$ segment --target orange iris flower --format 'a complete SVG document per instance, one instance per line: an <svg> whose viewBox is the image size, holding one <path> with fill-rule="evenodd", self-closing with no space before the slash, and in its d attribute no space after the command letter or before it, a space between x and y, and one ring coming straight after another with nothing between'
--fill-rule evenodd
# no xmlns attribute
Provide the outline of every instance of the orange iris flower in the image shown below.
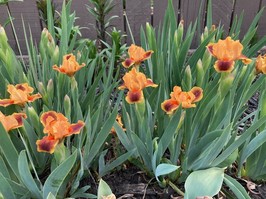
<svg viewBox="0 0 266 199"><path fill-rule="evenodd" d="M161 108L168 114L172 114L179 106L181 103L182 108L188 108L195 107L197 106L193 103L200 101L202 99L203 95L203 90L199 87L194 87L188 92L183 92L181 88L182 87L176 86L173 88L173 92L170 93L171 98L167 100L166 100L161 104Z"/></svg>
<svg viewBox="0 0 266 199"><path fill-rule="evenodd" d="M56 65L53 66L53 69L61 73L68 75L70 77L74 76L75 73L85 66L85 63L82 63L80 66L79 64L76 60L76 57L72 54L68 54L63 57L63 62L61 66L59 67Z"/></svg>
<svg viewBox="0 0 266 199"><path fill-rule="evenodd" d="M256 60L256 69L257 73L261 73L266 74L266 55L263 56L259 55Z"/></svg>
<svg viewBox="0 0 266 199"><path fill-rule="evenodd" d="M25 113L14 113L11 115L5 116L0 110L0 121L7 132L13 129L18 128L23 126L23 118L26 119L27 117Z"/></svg>
<svg viewBox="0 0 266 199"><path fill-rule="evenodd" d="M151 55L153 52L152 50L146 51L141 47L134 45L133 43L129 48L128 50L129 58L126 59L122 64L125 68L129 68L131 66L135 64L136 66L140 65L140 63L147 59L151 57Z"/></svg>
<svg viewBox="0 0 266 199"><path fill-rule="evenodd" d="M28 83L23 83L25 84L10 85L7 86L7 91L10 95L10 98L8 99L0 99L0 106L4 106L4 107L8 106L12 104L17 104L23 106L28 102L32 102L42 97L38 92L38 94L30 95L34 90L33 88L28 85Z"/></svg>
<svg viewBox="0 0 266 199"><path fill-rule="evenodd" d="M224 40L220 40L216 43L210 43L207 47L208 51L210 52L212 56L216 57L218 59L215 63L214 67L217 72L230 72L234 69L234 65L236 60L241 60L245 64L250 64L252 60L248 58L242 54L243 46L238 40L235 41L230 38L232 37L228 37Z"/></svg>
<svg viewBox="0 0 266 199"><path fill-rule="evenodd" d="M123 78L124 83L117 89L123 90L121 89L127 89L129 90L127 94L126 100L129 104L142 102L144 99L143 92L142 90L146 87L156 87L159 85L152 83L154 82L150 79L147 79L145 75L145 74L142 73L137 71L136 68L133 68L133 69L125 74Z"/></svg>
<svg viewBox="0 0 266 199"><path fill-rule="evenodd" d="M79 120L78 122L74 124L70 124L67 119L63 114L55 112L56 111L49 111L44 113L43 113L40 119L42 124L43 124L44 128L43 132L48 135L44 137L40 140L37 140L36 145L37 143L37 150L40 152L47 152L51 154L54 152L56 145L60 142L64 140L64 138L70 136L74 134L79 134L81 130L84 126L85 124L84 122Z"/></svg>

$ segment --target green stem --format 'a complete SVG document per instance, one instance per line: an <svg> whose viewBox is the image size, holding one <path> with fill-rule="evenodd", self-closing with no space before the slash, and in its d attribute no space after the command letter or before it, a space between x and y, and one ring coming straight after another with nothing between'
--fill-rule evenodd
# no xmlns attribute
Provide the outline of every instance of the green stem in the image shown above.
<svg viewBox="0 0 266 199"><path fill-rule="evenodd" d="M178 193L179 195L184 196L184 192L183 192L175 185L170 181L168 181L168 183L172 189Z"/></svg>

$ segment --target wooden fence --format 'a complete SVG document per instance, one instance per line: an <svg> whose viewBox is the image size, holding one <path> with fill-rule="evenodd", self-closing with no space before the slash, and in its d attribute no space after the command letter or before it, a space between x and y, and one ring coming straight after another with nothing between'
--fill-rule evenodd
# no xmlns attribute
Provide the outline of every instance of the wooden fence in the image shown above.
<svg viewBox="0 0 266 199"><path fill-rule="evenodd" d="M124 13L126 13L131 29L137 43L139 43L140 37L140 27L148 22L152 24L154 27L158 27L160 21L162 21L167 4L167 0L114 0L115 6L110 15L117 15L117 18L113 19L112 24L118 29L127 35L128 35L128 29L125 18ZM242 34L246 31L254 17L261 8L266 5L266 0L212 0L213 16L213 22L215 25L224 24L224 30L229 31L232 20L244 10L244 19L242 27ZM25 38L23 32L22 17L27 27L30 26L32 35L36 43L39 42L41 30L41 25L36 4L36 0L24 0L24 2L10 2L9 7L12 15L15 19L13 21L22 52L24 55L26 53ZM173 0L174 7L177 15L177 20L183 19L185 23L185 29L190 22L194 22L198 15L200 4L203 3L204 8L201 15L203 25L206 15L206 11L208 0ZM83 37L94 39L97 37L95 27L96 22L92 15L87 10L85 5L89 5L89 0L72 0L72 8L78 18L75 22L81 27L87 27L81 30ZM266 11L265 11L259 23L259 28L257 34L260 37L266 34ZM7 25L5 29L9 38L9 42L13 48L17 52L17 47L13 33L10 25ZM0 24L4 24L8 17L6 5L0 5ZM60 10L63 0L54 0L56 7ZM128 36L125 41L130 44L132 39Z"/></svg>

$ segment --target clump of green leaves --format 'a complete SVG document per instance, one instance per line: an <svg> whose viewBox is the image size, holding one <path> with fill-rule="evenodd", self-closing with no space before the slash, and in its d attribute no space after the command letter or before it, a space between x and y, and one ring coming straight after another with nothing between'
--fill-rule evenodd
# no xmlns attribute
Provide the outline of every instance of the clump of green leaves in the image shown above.
<svg viewBox="0 0 266 199"><path fill-rule="evenodd" d="M88 11L95 17L96 23L97 38L101 41L106 42L107 38L106 37L108 28L110 28L111 24L111 20L118 16L113 15L112 17L108 16L114 7L115 6L113 2L113 0L90 0L88 1L92 4L91 6L87 6ZM105 47L104 43L101 43L101 49L104 49Z"/></svg>

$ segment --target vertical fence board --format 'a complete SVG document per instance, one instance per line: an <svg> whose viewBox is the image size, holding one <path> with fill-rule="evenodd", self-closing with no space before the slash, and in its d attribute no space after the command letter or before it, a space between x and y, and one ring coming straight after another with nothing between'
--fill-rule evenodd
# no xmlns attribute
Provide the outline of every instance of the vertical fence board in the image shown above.
<svg viewBox="0 0 266 199"><path fill-rule="evenodd" d="M213 16L213 23L216 25L223 24L225 31L225 37L228 32L231 22L232 11L234 7L234 14L240 15L243 9L245 12L240 38L247 30L254 17L259 9L261 1L261 7L266 6L266 0L212 0ZM40 38L41 31L39 18L35 0L27 0L23 2L9 2L12 16L15 18L13 21L23 53L26 53L25 38L23 32L23 28L21 18L22 14L26 27L27 32L29 24L30 25L33 37L35 42L38 43ZM151 23L151 1L149 0L141 1L143 0L126 0L126 12L133 35L137 44L140 44L140 27L145 26L146 22ZM76 12L77 19L75 24L81 27L87 27L81 30L83 38L96 39L97 34L95 28L95 19L88 11L85 5L91 3L87 0L72 0L72 10ZM203 6L205 9L207 0L173 0L174 7L177 15L180 7L181 16L185 23L185 30L191 22L195 22L197 17L201 2L205 3ZM119 17L111 21L111 25L115 26L119 30L123 31L125 22L123 16L123 0L114 0L115 6L107 18L114 15L118 15ZM154 6L153 23L154 27L158 27L159 23L163 21L164 14L167 7L168 0L154 0ZM259 22L258 35L260 37L264 36L266 33L265 25L266 27L266 11L265 11ZM15 40L9 23L5 28L10 43L17 54L17 52ZM0 24L4 24L4 23L8 17L6 8L3 4L0 8ZM57 10L61 11L62 4L63 0L54 0ZM128 27L126 27L128 36L127 40L128 46L132 42L130 36ZM201 14L202 20L202 25L205 14L203 10Z"/></svg>
<svg viewBox="0 0 266 199"><path fill-rule="evenodd" d="M234 4L234 0L228 0L224 1L218 0L214 0L212 1L213 3L212 7L213 9L213 24L217 26L218 26L220 22L223 25L225 33L225 35L227 35L230 27L231 19L232 12Z"/></svg>
<svg viewBox="0 0 266 199"><path fill-rule="evenodd" d="M14 36L12 30L10 22L9 24L8 24L4 27L5 29L6 34L8 38L8 41L11 46L14 50L16 50L15 47L16 45ZM0 20L0 25L2 25L3 26L7 21L9 17L8 15L7 8L5 5L1 5L0 8L0 14L1 12L0 17L1 15Z"/></svg>
<svg viewBox="0 0 266 199"><path fill-rule="evenodd" d="M266 24L266 19L265 21L266 17L266 0L262 0L261 8L264 7L263 15L262 16L259 22L259 25L257 33L258 33L258 37L260 38L266 35L266 28L265 30Z"/></svg>
<svg viewBox="0 0 266 199"><path fill-rule="evenodd" d="M244 11L243 23L242 23L240 35L240 39L242 39L244 35L247 31L248 30L250 25L252 22L259 9L260 0L251 0L253 1L247 0L237 0L236 3L234 13L234 18L237 14L237 16L240 16L241 12Z"/></svg>
<svg viewBox="0 0 266 199"><path fill-rule="evenodd" d="M111 28L107 31L110 32L110 34L114 26L117 29L115 30L120 30L122 35L124 34L124 24L125 22L123 18L123 0L113 0L114 7L113 8L110 13L107 17L107 20L110 17L114 16L118 16L110 21ZM108 35L107 37L109 37Z"/></svg>
<svg viewBox="0 0 266 199"><path fill-rule="evenodd" d="M154 0L154 12L153 14L154 18L154 22L153 26L157 28L157 26L158 28L160 23L161 25L164 19L165 12L167 8L168 2L167 0L161 1L163 0ZM178 3L178 0L173 0L173 5L174 3L175 10L177 10L176 4Z"/></svg>
<svg viewBox="0 0 266 199"><path fill-rule="evenodd" d="M117 30L121 30L122 31L124 27L123 14L123 0L113 0L114 7L113 8L107 18L115 15L118 16L112 20L111 19L111 23L110 23L112 27L116 27Z"/></svg>
<svg viewBox="0 0 266 199"><path fill-rule="evenodd" d="M88 11L87 6L92 6L92 4L88 1L79 1L75 0L77 1L72 1L71 9L73 13L74 10L77 18L75 22L75 25L80 25L78 26L82 28L81 31L82 37L91 39L92 40L96 39L97 37L97 33L95 27L96 21L93 15ZM61 4L62 6L62 3Z"/></svg>
<svg viewBox="0 0 266 199"><path fill-rule="evenodd" d="M17 35L21 49L21 50L23 54L27 52L24 33L23 32L23 24L22 19L23 19L27 33L29 34L29 27L30 27L32 35L33 38L35 43L39 43L41 31L40 21L38 12L36 2L35 0L26 0L28 1L18 2L10 2L9 4L11 12L12 17L16 18L13 21ZM26 37L29 38L29 35Z"/></svg>
<svg viewBox="0 0 266 199"><path fill-rule="evenodd" d="M132 33L134 36L135 42L136 44L140 44L140 28L142 25L145 29L145 26L146 22L150 23L151 21L151 7L150 0L142 1L144 0L137 0L131 1L133 0L127 0L126 3L126 12L128 19L128 21L132 31ZM129 31L127 31L127 41L127 42L129 46L131 42L132 44L131 35L130 37ZM128 30L128 27L127 26L127 30Z"/></svg>
<svg viewBox="0 0 266 199"><path fill-rule="evenodd" d="M55 10L61 11L63 2L63 0L54 0L51 2L53 2L55 6ZM73 1L72 0L72 2L73 2Z"/></svg>
<svg viewBox="0 0 266 199"><path fill-rule="evenodd" d="M181 17L184 21L184 27L186 28L190 25L188 24L194 23L197 19L198 16L201 3L203 3L203 11L205 7L205 0L187 0L185 1L181 1ZM201 13L202 19L203 21L204 19L204 13L205 12Z"/></svg>
<svg viewBox="0 0 266 199"><path fill-rule="evenodd" d="M184 26L186 30L188 28L190 24L195 24L196 20L199 20L198 17L200 15L202 20L197 22L202 24L201 25L200 33L203 31L204 25L205 11L207 0L187 0L185 1L181 1L181 19L185 20L184 21ZM196 48L198 43L199 38L196 37L197 33L196 31L194 38L192 42L192 48ZM202 4L202 9L200 14L200 7Z"/></svg>

